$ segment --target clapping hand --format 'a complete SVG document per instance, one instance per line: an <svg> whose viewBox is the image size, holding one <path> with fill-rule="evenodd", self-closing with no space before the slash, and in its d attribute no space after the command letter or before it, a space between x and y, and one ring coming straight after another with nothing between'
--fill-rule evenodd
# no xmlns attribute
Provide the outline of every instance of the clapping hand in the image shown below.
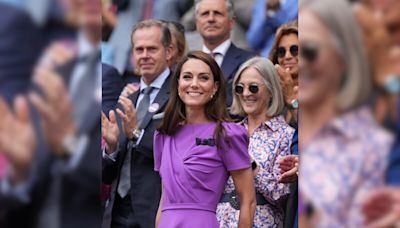
<svg viewBox="0 0 400 228"><path fill-rule="evenodd" d="M11 178L14 183L23 180L30 169L34 150L36 147L36 139L32 122L29 114L29 110L26 98L21 96L14 99L14 114L10 109L4 100L0 96L0 111L2 114L2 118L0 118L0 149L7 157L11 164Z"/></svg>
<svg viewBox="0 0 400 228"><path fill-rule="evenodd" d="M283 183L291 183L296 181L298 177L298 173L299 159L298 155L288 155L284 157L277 163L279 163L279 167L281 171L281 175L278 181L278 182Z"/></svg>
<svg viewBox="0 0 400 228"><path fill-rule="evenodd" d="M102 136L106 143L106 151L107 153L111 153L115 151L117 147L119 135L119 130L118 125L116 119L116 115L115 113L112 109L109 113L109 120L106 115L102 112L101 124L102 128Z"/></svg>

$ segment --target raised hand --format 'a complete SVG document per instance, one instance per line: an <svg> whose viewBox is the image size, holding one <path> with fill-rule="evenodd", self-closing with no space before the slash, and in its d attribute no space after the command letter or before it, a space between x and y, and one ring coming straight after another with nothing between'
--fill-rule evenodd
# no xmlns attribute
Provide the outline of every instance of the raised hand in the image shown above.
<svg viewBox="0 0 400 228"><path fill-rule="evenodd" d="M383 188L373 191L368 197L367 196L362 208L362 211L365 217L365 222L368 228L394 227L400 227L400 188Z"/></svg>
<svg viewBox="0 0 400 228"><path fill-rule="evenodd" d="M296 85L291 75L288 71L288 70L283 69L280 65L276 64L275 66L277 71L280 78L280 83L282 88L283 94L286 104L290 104L292 100L297 99L298 97L298 85Z"/></svg>
<svg viewBox="0 0 400 228"><path fill-rule="evenodd" d="M136 110L133 106L133 104L130 99L120 95L118 103L123 107L124 111L118 108L116 110L122 120L122 125L125 136L130 139L134 137L133 133L134 129L138 127L138 123L136 114Z"/></svg>
<svg viewBox="0 0 400 228"><path fill-rule="evenodd" d="M75 135L76 129L72 111L73 110L71 100L63 80L61 76L54 72L53 70L46 67L40 67L35 70L34 82L41 90L44 94L44 98L36 93L31 93L29 97L35 107L39 112L41 117L41 121L46 140L52 151L58 155L62 155L66 152L63 147L63 141L69 136Z"/></svg>
<svg viewBox="0 0 400 228"><path fill-rule="evenodd" d="M14 107L15 115L11 111L4 100L0 96L0 113L2 113L2 118L0 118L0 149L6 156L11 163L12 177L13 181L17 182L23 179L30 169L32 161L33 153L36 147L36 139L32 122L29 114L29 110L26 98L21 96L14 99Z"/></svg>
<svg viewBox="0 0 400 228"><path fill-rule="evenodd" d="M126 97L127 97L132 94L136 92L138 89L139 91L139 85L134 83L128 83L124 88L121 93L121 96Z"/></svg>
<svg viewBox="0 0 400 228"><path fill-rule="evenodd" d="M112 109L109 113L109 120L106 115L102 112L101 124L102 128L102 136L106 143L106 151L107 153L111 153L115 151L118 145L119 131L118 125L116 119L116 115L115 113Z"/></svg>
<svg viewBox="0 0 400 228"><path fill-rule="evenodd" d="M278 181L281 183L291 183L296 181L298 177L298 172L299 160L298 155L289 155L284 157L277 163L279 163L279 167L281 171L281 175Z"/></svg>
<svg viewBox="0 0 400 228"><path fill-rule="evenodd" d="M71 61L76 54L76 45L72 44L71 42L63 41L59 41L51 44L43 53L38 63L39 66L47 67L53 69L57 68L59 66L63 65L68 62Z"/></svg>

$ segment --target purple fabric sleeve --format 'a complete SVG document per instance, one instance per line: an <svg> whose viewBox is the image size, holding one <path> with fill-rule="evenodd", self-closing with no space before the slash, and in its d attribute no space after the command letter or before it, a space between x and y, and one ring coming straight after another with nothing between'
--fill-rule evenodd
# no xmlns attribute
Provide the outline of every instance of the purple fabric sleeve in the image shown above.
<svg viewBox="0 0 400 228"><path fill-rule="evenodd" d="M247 130L243 126L232 123L226 123L222 126L224 126L226 135L228 138L229 142L223 142L222 145L223 151L221 151L222 157L224 164L228 171L238 170L248 168L252 165L251 164L250 157L248 151L248 139Z"/></svg>
<svg viewBox="0 0 400 228"><path fill-rule="evenodd" d="M155 171L159 171L161 163L163 146L164 144L164 135L162 134L158 131L157 130L154 134L154 139L153 144L154 142L153 150L154 156L154 169Z"/></svg>

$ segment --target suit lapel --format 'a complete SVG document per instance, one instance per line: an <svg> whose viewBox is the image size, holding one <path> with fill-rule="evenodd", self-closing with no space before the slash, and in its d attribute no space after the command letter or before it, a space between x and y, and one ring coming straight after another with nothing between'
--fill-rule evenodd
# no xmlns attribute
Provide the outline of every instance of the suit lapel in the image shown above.
<svg viewBox="0 0 400 228"><path fill-rule="evenodd" d="M225 79L228 81L232 80L231 77L233 77L232 74L236 69L233 67L237 65L238 58L240 57L240 56L235 45L232 43L227 52L222 63L221 68L224 74Z"/></svg>
<svg viewBox="0 0 400 228"><path fill-rule="evenodd" d="M155 113L157 113L166 103L169 97L170 87L170 80L172 72L164 82L164 83L153 102L151 105L153 105L153 108L157 103L158 107L157 110L156 110L152 112L147 111L146 115L145 115L140 127L141 129L145 129L149 123Z"/></svg>

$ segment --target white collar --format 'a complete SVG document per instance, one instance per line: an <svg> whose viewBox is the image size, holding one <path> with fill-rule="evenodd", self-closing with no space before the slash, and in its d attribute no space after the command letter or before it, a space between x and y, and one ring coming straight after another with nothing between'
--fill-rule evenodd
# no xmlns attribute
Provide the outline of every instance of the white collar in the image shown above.
<svg viewBox="0 0 400 228"><path fill-rule="evenodd" d="M212 51L210 50L203 44L202 51L209 54L212 52L214 53L218 53L222 55L223 56L225 56L228 50L232 43L230 39L228 39L222 43L213 50Z"/></svg>
<svg viewBox="0 0 400 228"><path fill-rule="evenodd" d="M170 70L171 69L167 68L149 85L150 86L154 88L161 89L162 86L169 75L170 74ZM140 84L140 90L142 90L148 87L149 86L144 82L143 77L141 77Z"/></svg>
<svg viewBox="0 0 400 228"><path fill-rule="evenodd" d="M96 51L96 50L100 50L100 42L96 45L94 45L91 43L90 42L84 34L83 32L79 32L78 35L77 41L78 47L78 57L82 57L90 54Z"/></svg>

